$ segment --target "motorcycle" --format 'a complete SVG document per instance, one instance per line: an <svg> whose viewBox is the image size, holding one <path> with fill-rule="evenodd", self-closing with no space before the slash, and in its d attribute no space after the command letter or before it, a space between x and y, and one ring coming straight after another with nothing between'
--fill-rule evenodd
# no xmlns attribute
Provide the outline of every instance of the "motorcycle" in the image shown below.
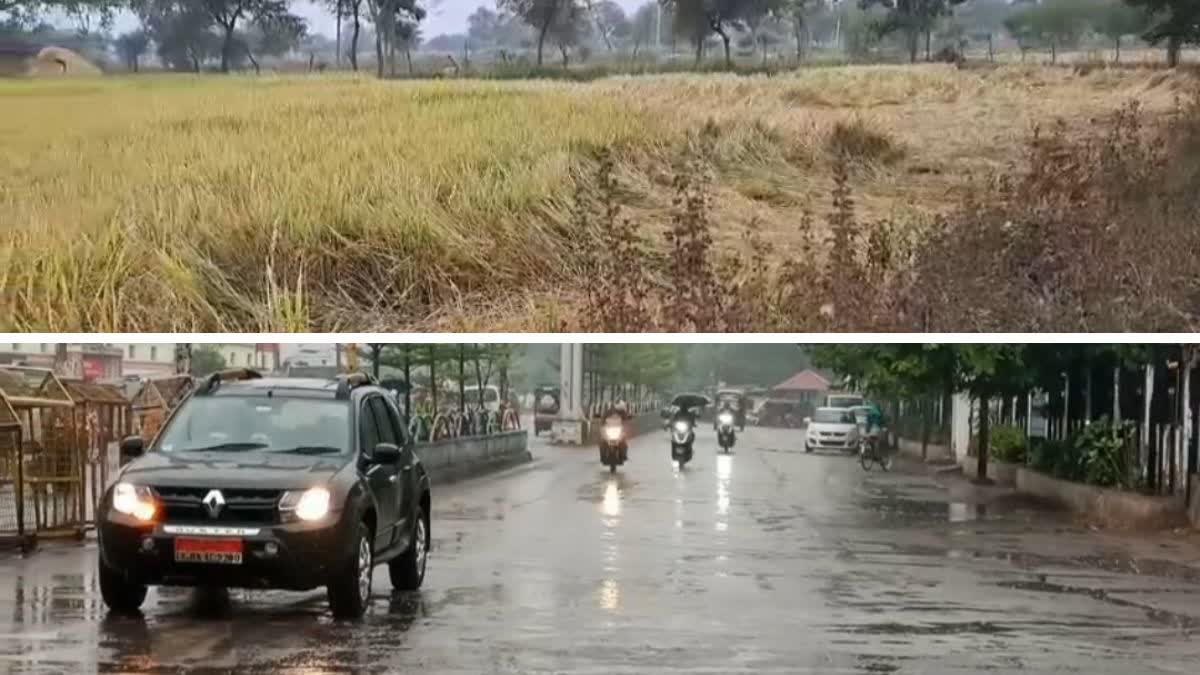
<svg viewBox="0 0 1200 675"><path fill-rule="evenodd" d="M609 467L611 472L615 473L617 467L625 463L628 457L628 445L623 418L614 415L607 418L601 430L599 447L601 464Z"/></svg>
<svg viewBox="0 0 1200 675"><path fill-rule="evenodd" d="M717 417L717 432L718 442L723 452L728 453L733 448L736 439L734 427L735 422L733 413L728 411L721 411Z"/></svg>
<svg viewBox="0 0 1200 675"><path fill-rule="evenodd" d="M692 423L685 419L677 419L672 423L671 434L671 443L672 459L678 462L681 469L693 458L693 446L695 435Z"/></svg>

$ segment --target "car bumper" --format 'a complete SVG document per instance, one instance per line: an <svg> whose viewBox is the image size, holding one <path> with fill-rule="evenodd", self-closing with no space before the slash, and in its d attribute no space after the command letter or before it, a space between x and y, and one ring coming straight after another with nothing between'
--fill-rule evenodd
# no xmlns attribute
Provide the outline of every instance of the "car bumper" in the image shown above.
<svg viewBox="0 0 1200 675"><path fill-rule="evenodd" d="M809 437L805 439L807 447L813 449L834 449L841 450L857 448L859 442L857 438L847 438L843 439L823 438Z"/></svg>
<svg viewBox="0 0 1200 675"><path fill-rule="evenodd" d="M109 568L123 571L131 582L149 585L185 586L218 586L240 588L307 590L326 585L331 577L349 558L354 528L341 526L336 517L325 523L251 524L223 523L216 527L200 523L169 523L146 526L119 519L105 519L98 529L99 550L103 561ZM239 565L175 561L175 540L181 537L196 539L214 538L241 539L243 543L242 561ZM274 544L275 552L270 554L268 544Z"/></svg>

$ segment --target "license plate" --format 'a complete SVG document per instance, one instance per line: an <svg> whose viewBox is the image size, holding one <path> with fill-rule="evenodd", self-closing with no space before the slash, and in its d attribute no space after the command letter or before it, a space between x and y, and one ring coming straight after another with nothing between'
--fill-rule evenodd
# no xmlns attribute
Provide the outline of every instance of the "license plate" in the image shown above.
<svg viewBox="0 0 1200 675"><path fill-rule="evenodd" d="M176 538L175 543L175 562L235 565L242 565L244 548L242 539L188 538Z"/></svg>

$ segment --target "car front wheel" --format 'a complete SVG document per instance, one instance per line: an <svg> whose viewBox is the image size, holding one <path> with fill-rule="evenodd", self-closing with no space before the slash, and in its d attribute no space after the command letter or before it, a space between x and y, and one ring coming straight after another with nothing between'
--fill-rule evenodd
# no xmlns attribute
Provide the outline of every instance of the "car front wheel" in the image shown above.
<svg viewBox="0 0 1200 675"><path fill-rule="evenodd" d="M415 515L415 523L413 541L407 551L389 563L389 576L394 589L406 591L416 590L421 587L425 574L430 538L429 534L428 519L422 507L418 506Z"/></svg>
<svg viewBox="0 0 1200 675"><path fill-rule="evenodd" d="M99 584L103 601L112 611L127 614L132 614L138 612L146 597L148 590L146 585L130 583L120 571L111 569L101 560L99 564Z"/></svg>
<svg viewBox="0 0 1200 675"><path fill-rule="evenodd" d="M333 615L340 619L355 619L361 617L365 612L370 600L373 565L373 555L370 530L365 523L359 523L353 549L342 570L328 586L328 598Z"/></svg>

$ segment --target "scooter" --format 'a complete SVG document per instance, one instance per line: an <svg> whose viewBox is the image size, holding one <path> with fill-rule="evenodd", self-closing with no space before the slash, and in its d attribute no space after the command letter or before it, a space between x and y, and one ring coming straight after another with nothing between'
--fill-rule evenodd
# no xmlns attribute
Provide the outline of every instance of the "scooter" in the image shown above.
<svg viewBox="0 0 1200 675"><path fill-rule="evenodd" d="M734 427L734 414L727 412L720 412L717 417L717 433L718 443L724 453L728 454L735 444L736 439Z"/></svg>
<svg viewBox="0 0 1200 675"><path fill-rule="evenodd" d="M692 423L684 419L677 419L672 423L671 434L671 443L672 459L678 462L681 469L693 458L693 446L695 435Z"/></svg>
<svg viewBox="0 0 1200 675"><path fill-rule="evenodd" d="M628 444L623 420L618 416L611 416L606 419L602 429L599 443L600 459L602 464L609 467L611 472L615 473L617 467L624 464L628 457Z"/></svg>

